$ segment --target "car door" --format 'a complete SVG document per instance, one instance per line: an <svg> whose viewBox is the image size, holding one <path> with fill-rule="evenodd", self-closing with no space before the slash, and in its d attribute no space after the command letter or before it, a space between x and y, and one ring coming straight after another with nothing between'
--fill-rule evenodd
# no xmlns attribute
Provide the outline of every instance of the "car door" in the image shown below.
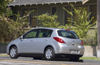
<svg viewBox="0 0 100 65"><path fill-rule="evenodd" d="M52 32L52 30L44 29L39 29L38 32L38 36L36 46L37 46L35 52L38 53L43 53L44 52L44 48L48 45L49 45L50 41L50 37Z"/></svg>
<svg viewBox="0 0 100 65"><path fill-rule="evenodd" d="M39 30L35 29L33 30L32 30L23 35L23 37L20 42L21 42L19 45L19 49L20 53L31 53L35 52L36 46L35 44L37 43L36 37L37 38L38 31Z"/></svg>

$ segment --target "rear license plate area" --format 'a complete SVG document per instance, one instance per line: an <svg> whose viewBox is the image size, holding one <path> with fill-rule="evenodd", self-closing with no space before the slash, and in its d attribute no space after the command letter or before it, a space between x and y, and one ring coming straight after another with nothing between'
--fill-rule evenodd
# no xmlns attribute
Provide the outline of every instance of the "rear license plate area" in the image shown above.
<svg viewBox="0 0 100 65"><path fill-rule="evenodd" d="M78 50L70 50L70 53L73 54L79 54L81 52Z"/></svg>

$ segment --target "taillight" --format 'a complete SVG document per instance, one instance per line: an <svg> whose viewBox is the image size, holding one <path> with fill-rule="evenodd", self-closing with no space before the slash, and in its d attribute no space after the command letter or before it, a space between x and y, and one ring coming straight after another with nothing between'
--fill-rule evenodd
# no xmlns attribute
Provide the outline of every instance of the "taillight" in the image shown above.
<svg viewBox="0 0 100 65"><path fill-rule="evenodd" d="M57 42L61 43L65 43L62 39L57 37L53 37L53 40L54 38Z"/></svg>
<svg viewBox="0 0 100 65"><path fill-rule="evenodd" d="M82 39L81 41L81 45L84 45L84 43Z"/></svg>

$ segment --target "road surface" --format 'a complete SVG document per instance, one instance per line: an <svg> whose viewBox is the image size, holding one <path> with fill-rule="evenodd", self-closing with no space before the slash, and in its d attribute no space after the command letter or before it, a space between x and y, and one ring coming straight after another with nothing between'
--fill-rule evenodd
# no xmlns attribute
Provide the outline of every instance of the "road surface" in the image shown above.
<svg viewBox="0 0 100 65"><path fill-rule="evenodd" d="M100 65L100 61L90 60L84 60L79 62L64 60L66 59L58 59L53 61L41 60L36 60L32 58L25 57L21 57L17 59L11 59L8 57L0 57L0 65Z"/></svg>

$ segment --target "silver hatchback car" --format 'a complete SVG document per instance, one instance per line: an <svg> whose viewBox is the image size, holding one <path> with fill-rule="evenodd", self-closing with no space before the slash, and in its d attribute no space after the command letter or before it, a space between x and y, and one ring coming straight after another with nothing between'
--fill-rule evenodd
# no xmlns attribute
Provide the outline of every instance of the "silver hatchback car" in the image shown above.
<svg viewBox="0 0 100 65"><path fill-rule="evenodd" d="M68 58L72 60L79 60L79 58L83 56L84 52L84 50L83 41L80 40L74 31L67 30L63 29L53 28L37 27L39 28L34 28L31 30L27 32L20 37L10 42L7 47L7 52L13 60L14 59L15 59L19 57L19 56L23 57L21 56L28 57L34 57L34 59L39 59L44 58L48 60L52 60L52 59L61 57L66 58Z"/></svg>

